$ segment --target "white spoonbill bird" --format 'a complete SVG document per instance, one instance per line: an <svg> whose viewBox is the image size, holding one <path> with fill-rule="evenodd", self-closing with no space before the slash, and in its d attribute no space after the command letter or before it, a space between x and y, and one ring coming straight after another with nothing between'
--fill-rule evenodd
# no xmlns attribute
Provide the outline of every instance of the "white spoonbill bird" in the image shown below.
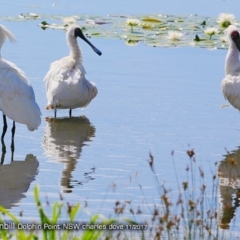
<svg viewBox="0 0 240 240"><path fill-rule="evenodd" d="M4 122L3 131L1 137L2 141L7 130L7 125L6 116L13 120L12 135L12 139L14 138L15 130L15 121L19 123L27 125L28 129L32 131L37 129L41 122L41 112L39 107L35 100L34 92L30 82L27 78L24 72L20 69L14 64L10 62L3 59L0 51L0 109L3 114L3 124ZM7 37L11 42L15 41L13 34L4 26L0 25L0 50Z"/></svg>
<svg viewBox="0 0 240 240"><path fill-rule="evenodd" d="M92 45L82 32L82 31L78 25L72 24L68 29L66 33L66 37L70 50L70 55L54 62L50 66L50 68L44 79L45 82L47 98L48 102L46 108L47 110L54 109L55 111L55 118L56 116L56 109L70 109L69 114L71 117L71 110L77 108L82 107L86 107L97 94L98 93L96 85L93 83L88 81L85 77L86 72L82 64L82 54L77 41L77 37L82 39L89 44L92 48L98 55L103 54L96 47Z"/></svg>
<svg viewBox="0 0 240 240"><path fill-rule="evenodd" d="M226 29L226 35L229 43L229 47L227 55L225 61L225 77L222 82L221 85L222 91L224 96L229 102L232 106L239 110L240 110L240 63L239 59L240 47L240 37L238 29L235 26L231 25Z"/></svg>

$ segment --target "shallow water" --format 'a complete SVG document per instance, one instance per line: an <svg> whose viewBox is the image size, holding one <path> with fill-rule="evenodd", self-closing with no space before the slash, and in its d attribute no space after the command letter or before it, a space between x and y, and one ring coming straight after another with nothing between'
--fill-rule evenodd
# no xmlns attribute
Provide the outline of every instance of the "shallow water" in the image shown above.
<svg viewBox="0 0 240 240"><path fill-rule="evenodd" d="M25 126L18 124L16 130L14 160L21 160L23 169L30 174L22 194L9 199L12 211L17 214L22 210L24 219L33 219L38 216L33 197L33 186L40 184L43 201L46 198L52 203L58 199L61 191L66 202L87 202L92 212L100 212L107 216L113 212L115 200L131 200L136 207L142 203L144 197L139 187L139 183L143 188L145 196L150 205L158 201L158 194L147 162L149 151L155 156L156 171L161 182L165 180L174 193L178 191L171 153L173 151L178 176L185 176L185 167L188 162L186 150L194 147L198 163L206 171L205 180L210 183L213 175L209 169L215 170L214 163L225 159L226 148L230 151L237 150L239 145L240 115L233 107L219 108L227 103L221 94L220 83L224 75L224 60L227 50L209 50L191 47L185 48L150 48L141 43L134 47L127 46L124 41L92 38L92 43L104 53L100 58L84 43L80 41L87 78L96 83L99 93L87 108L73 110L73 117L69 119L67 110L58 110L57 119L53 119L54 113L45 110L46 100L43 79L51 62L68 54L64 31L57 30L43 30L34 22L3 22L15 35L18 40L17 44L6 43L2 50L2 56L15 63L24 70L32 83L36 97L42 111L42 123L38 131L29 132ZM64 4L57 1L57 9L36 1L31 6L26 2L11 12L11 4L4 4L6 11L3 15L9 14L13 15L22 12L38 12L51 13L53 9L65 14L72 14L72 7L64 8ZM108 11L101 6L88 4L83 13L96 14L95 9L99 7L102 15L114 12L110 4ZM35 167L39 164L38 171L31 171L24 168L25 160L30 154L36 155ZM10 164L11 155L10 146L10 128L5 139L7 150L4 164ZM157 1L153 1L153 5L149 5L137 11L156 11ZM123 15L130 12L133 2L128 7L123 3L119 9ZM217 8L220 13L222 5L226 6L229 2L220 2ZM207 9L205 13L210 15L214 13ZM183 9L189 13L194 9ZM9 175L9 186L13 175ZM7 192L7 183L3 191ZM13 123L8 119L9 126Z"/></svg>

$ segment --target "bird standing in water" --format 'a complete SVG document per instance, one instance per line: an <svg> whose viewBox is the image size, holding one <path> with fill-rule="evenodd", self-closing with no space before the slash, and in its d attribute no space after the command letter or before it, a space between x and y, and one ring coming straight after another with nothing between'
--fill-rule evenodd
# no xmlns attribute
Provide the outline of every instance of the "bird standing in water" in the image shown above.
<svg viewBox="0 0 240 240"><path fill-rule="evenodd" d="M228 100L231 105L237 109L240 110L240 63L239 59L240 49L240 37L238 29L235 26L231 25L226 29L226 33L229 44L229 47L227 55L225 61L225 77L222 82L221 86L224 97Z"/></svg>
<svg viewBox="0 0 240 240"><path fill-rule="evenodd" d="M13 120L12 135L12 139L14 139L15 129L15 122L27 125L28 129L32 131L37 129L41 123L41 112L39 107L35 100L34 92L32 86L30 82L27 78L24 72L20 69L13 63L9 62L2 58L0 52L0 109L3 114L3 131L1 136L2 142L7 130L7 125L6 116ZM13 34L4 26L0 25L0 50L7 37L11 42L15 41Z"/></svg>
<svg viewBox="0 0 240 240"><path fill-rule="evenodd" d="M47 98L48 102L46 108L47 110L54 109L55 111L55 118L57 109L69 109L69 116L71 116L71 110L77 108L82 107L86 107L98 93L96 85L93 83L88 81L85 77L86 72L82 64L82 54L77 41L77 37L82 39L89 44L92 48L98 55L103 54L96 47L92 45L82 32L79 26L74 24L69 27L66 33L66 37L70 50L69 56L64 57L52 63L49 70L44 79L45 82Z"/></svg>

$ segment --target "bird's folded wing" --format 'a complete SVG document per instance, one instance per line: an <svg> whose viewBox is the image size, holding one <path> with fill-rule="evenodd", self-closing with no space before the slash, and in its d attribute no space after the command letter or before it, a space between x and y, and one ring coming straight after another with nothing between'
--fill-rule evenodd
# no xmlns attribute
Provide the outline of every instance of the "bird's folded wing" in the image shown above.
<svg viewBox="0 0 240 240"><path fill-rule="evenodd" d="M0 98L7 97L5 98L12 99L20 95L30 99L34 99L35 101L35 96L30 82L26 77L23 71L18 68L12 63L6 61L1 63L4 63L0 65Z"/></svg>

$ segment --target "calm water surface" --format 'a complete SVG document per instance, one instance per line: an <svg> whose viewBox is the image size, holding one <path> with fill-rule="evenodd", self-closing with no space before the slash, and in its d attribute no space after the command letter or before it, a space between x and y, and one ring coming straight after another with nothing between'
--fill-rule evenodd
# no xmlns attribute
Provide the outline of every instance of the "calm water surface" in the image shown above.
<svg viewBox="0 0 240 240"><path fill-rule="evenodd" d="M224 75L224 61L226 50L211 50L196 48L152 48L140 43L134 47L129 47L121 40L91 39L92 43L104 53L100 58L83 42L79 41L83 54L87 78L97 84L99 94L86 109L73 110L73 117L68 119L68 111L62 110L57 112L57 119L53 119L54 113L45 110L46 100L43 79L51 62L68 54L68 50L65 40L65 32L58 30L43 30L37 26L37 22L3 22L15 35L18 40L17 44L5 43L1 56L15 63L24 70L31 81L35 91L37 101L42 111L42 123L38 131L29 132L25 126L17 124L15 143L14 162L10 163L11 156L10 145L10 129L5 140L7 148L4 165L0 169L5 174L0 174L0 203L9 208L16 214L23 210L25 219L33 219L37 217L33 196L33 186L40 184L43 202L47 198L51 203L59 199L59 191L63 194L64 200L72 203L87 201L92 212L101 212L106 215L112 214L115 200L132 200L135 207L142 203L144 197L139 188L139 183L143 188L145 196L150 205L158 201L158 194L147 162L149 151L154 155L157 173L160 181L166 180L167 185L176 193L178 189L171 154L174 150L175 165L179 176L185 176L185 167L188 162L186 149L195 148L198 164L206 171L205 182L211 182L215 162L228 158L225 148L229 151L239 151L240 139L240 113L231 107L219 108L226 103L221 93L220 83ZM216 5L216 9L200 9L198 13L196 8L170 10L170 3L161 5L156 0L142 8L134 8L134 3L130 0L129 5L125 3L119 4L119 12L124 14L156 12L156 5L160 11L172 14L193 13L212 15L225 11L235 13L234 2L230 10L229 1L211 1ZM67 6L61 1L56 1L57 8L36 1L26 2L13 9L12 4L4 3L5 11L0 10L1 15L17 15L22 12L74 14L73 6ZM93 4L77 3L82 13L97 14L104 16L109 13L114 13L111 3L104 1L110 5L106 8L98 3ZM5 200L8 193L13 196ZM201 1L195 1L198 6ZM228 196L232 197L234 191Z"/></svg>

